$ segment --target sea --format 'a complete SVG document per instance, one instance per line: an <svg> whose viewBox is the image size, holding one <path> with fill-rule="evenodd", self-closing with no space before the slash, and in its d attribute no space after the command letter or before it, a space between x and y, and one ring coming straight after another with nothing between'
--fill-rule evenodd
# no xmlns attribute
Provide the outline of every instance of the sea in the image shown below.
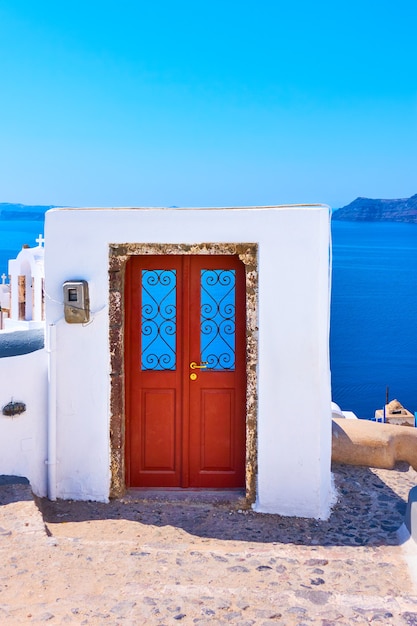
<svg viewBox="0 0 417 626"><path fill-rule="evenodd" d="M360 222L332 221L332 275L330 353L332 390L332 398L342 409L354 411L359 418L371 419L376 409L383 407L388 390L389 400L397 399L412 412L417 411L417 225L388 222ZM34 247L39 234L43 232L43 220L0 220L0 275L7 272L8 259L15 258L24 243Z"/></svg>
<svg viewBox="0 0 417 626"><path fill-rule="evenodd" d="M384 407L387 391L389 400L396 399L412 412L417 411L417 224L385 222L360 222L332 221L333 256L330 349L333 400L343 409L354 411L358 417L369 419L373 417L376 409Z"/></svg>

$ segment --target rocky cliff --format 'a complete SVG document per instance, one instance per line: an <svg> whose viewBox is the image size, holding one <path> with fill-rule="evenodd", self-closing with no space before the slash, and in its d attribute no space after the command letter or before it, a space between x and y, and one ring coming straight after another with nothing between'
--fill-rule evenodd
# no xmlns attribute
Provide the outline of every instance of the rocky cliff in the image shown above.
<svg viewBox="0 0 417 626"><path fill-rule="evenodd" d="M410 198L396 199L372 199L359 197L346 206L335 211L333 214L333 220L360 221L388 221L417 223L417 193Z"/></svg>

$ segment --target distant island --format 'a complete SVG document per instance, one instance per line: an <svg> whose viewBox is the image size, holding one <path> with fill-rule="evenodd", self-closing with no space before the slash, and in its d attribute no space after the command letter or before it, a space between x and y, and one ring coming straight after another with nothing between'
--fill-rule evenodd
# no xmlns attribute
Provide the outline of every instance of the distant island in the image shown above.
<svg viewBox="0 0 417 626"><path fill-rule="evenodd" d="M18 220L44 221L44 216L46 211L52 208L55 208L54 205L28 205L8 203L0 203L0 220L9 220L11 221Z"/></svg>
<svg viewBox="0 0 417 626"><path fill-rule="evenodd" d="M400 222L417 223L417 193L410 198L394 199L372 199L359 197L346 206L333 212L332 220L379 222L383 221Z"/></svg>
<svg viewBox="0 0 417 626"><path fill-rule="evenodd" d="M376 222L387 221L396 222L417 223L417 193L409 198L393 199L374 199L359 197L349 204L333 211L332 220L349 221L357 221ZM0 220L20 220L43 221L46 210L57 208L56 205L30 205L7 203L0 203Z"/></svg>

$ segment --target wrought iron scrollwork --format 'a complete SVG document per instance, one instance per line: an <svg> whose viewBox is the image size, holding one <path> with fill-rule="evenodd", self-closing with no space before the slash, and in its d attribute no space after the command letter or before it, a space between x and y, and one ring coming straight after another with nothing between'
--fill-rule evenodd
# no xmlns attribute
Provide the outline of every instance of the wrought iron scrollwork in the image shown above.
<svg viewBox="0 0 417 626"><path fill-rule="evenodd" d="M176 270L142 270L142 319L141 336L142 340L141 361L142 370L175 370L176 366Z"/></svg>
<svg viewBox="0 0 417 626"><path fill-rule="evenodd" d="M210 269L212 270L201 270L201 330L200 334L201 350L201 360L208 363L207 368L213 370L234 370L235 366L235 316L236 312L235 295L235 270Z"/></svg>

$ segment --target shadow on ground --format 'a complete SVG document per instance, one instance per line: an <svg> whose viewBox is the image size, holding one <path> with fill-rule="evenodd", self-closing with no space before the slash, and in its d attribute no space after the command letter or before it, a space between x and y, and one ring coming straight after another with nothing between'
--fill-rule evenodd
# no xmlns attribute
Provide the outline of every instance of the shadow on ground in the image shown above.
<svg viewBox="0 0 417 626"><path fill-rule="evenodd" d="M33 501L33 496L29 485L29 481L25 478L12 475L0 475L0 506L22 501Z"/></svg>
<svg viewBox="0 0 417 626"><path fill-rule="evenodd" d="M232 499L228 502L181 501L170 499L169 494L150 499L132 496L106 504L91 502L59 501L53 502L43 499L37 501L47 527L53 535L53 525L64 522L86 522L96 520L126 520L159 528L169 525L181 529L194 536L214 539L253 542L292 544L311 546L363 546L398 545L398 538L396 532L404 520L408 491L411 486L402 480L401 472L408 473L409 465L399 463L393 471L395 480L399 483L403 482L403 494L399 496L369 468L339 465L332 468L339 499L327 521L255 513L250 510L239 509L239 501Z"/></svg>

